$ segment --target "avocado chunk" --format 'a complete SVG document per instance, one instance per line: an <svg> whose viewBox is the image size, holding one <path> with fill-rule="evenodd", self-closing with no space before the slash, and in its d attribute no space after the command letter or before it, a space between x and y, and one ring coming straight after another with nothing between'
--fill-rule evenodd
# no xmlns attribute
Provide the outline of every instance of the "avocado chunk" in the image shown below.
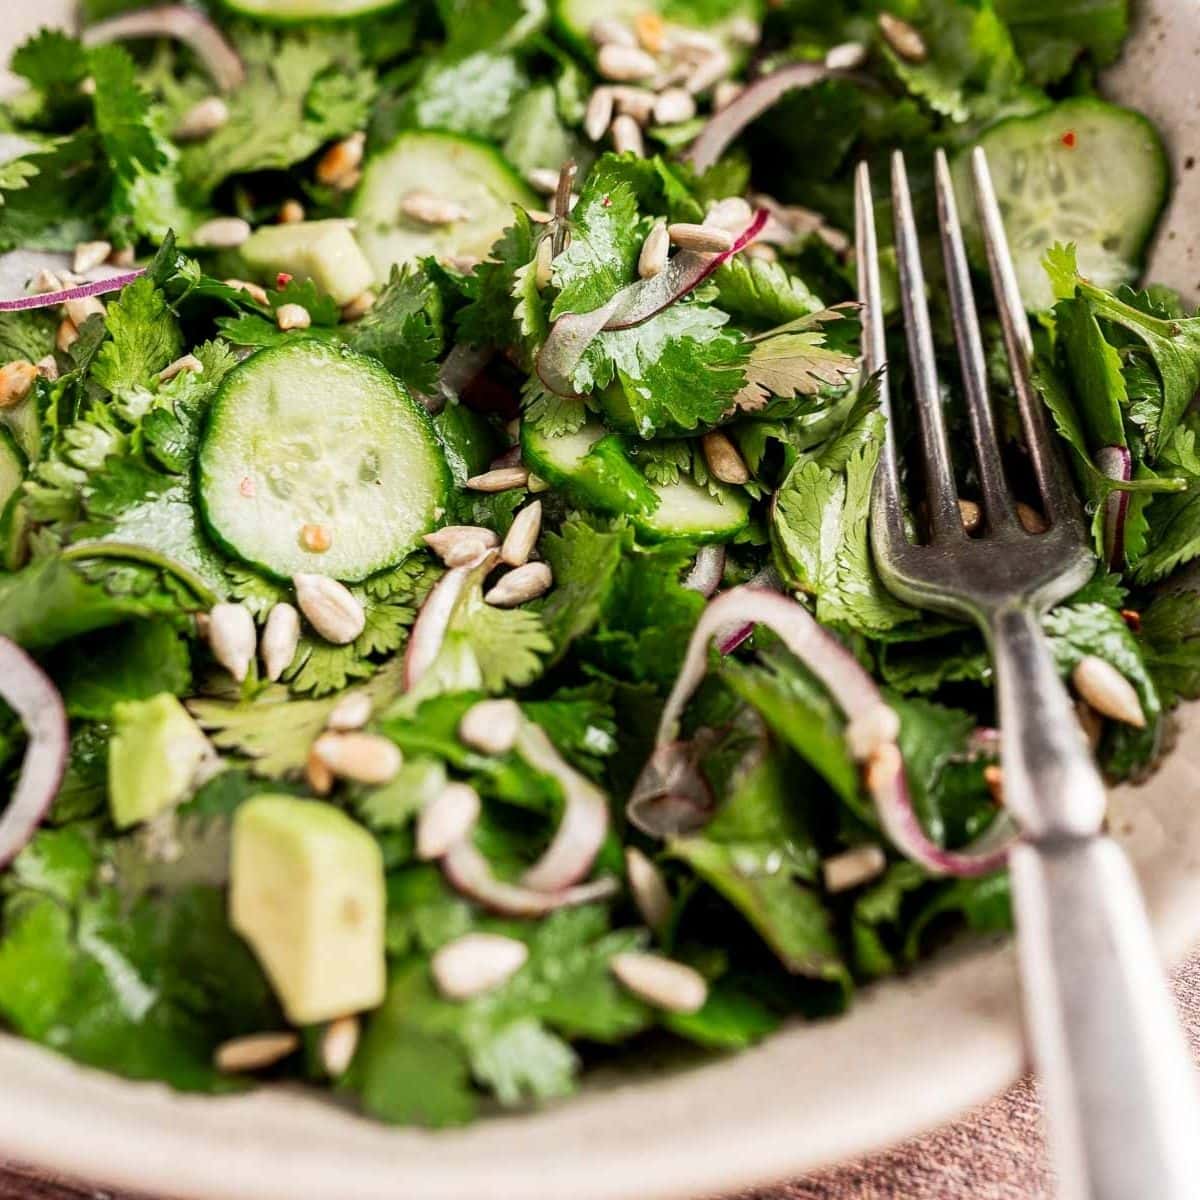
<svg viewBox="0 0 1200 1200"><path fill-rule="evenodd" d="M215 752L203 732L174 694L162 693L145 700L119 702L113 707L114 730L109 749L108 778L111 814L116 825L123 829L150 819L190 797L199 769L215 757Z"/></svg>
<svg viewBox="0 0 1200 1200"><path fill-rule="evenodd" d="M385 989L384 925L386 900L382 854L372 835L331 804L283 795L261 794L240 805L233 821L230 905L231 926L253 947L291 1023L309 1024L375 1007L382 1001Z"/></svg>
<svg viewBox="0 0 1200 1200"><path fill-rule="evenodd" d="M263 278L285 272L302 282L310 280L340 305L345 305L371 287L374 281L372 268L347 223L341 220L326 220L263 226L256 230L240 249L249 270Z"/></svg>

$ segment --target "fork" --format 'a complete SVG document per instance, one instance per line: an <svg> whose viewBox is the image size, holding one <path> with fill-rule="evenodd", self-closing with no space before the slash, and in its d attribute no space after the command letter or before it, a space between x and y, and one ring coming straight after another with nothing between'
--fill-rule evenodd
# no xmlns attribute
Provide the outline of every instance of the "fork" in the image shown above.
<svg viewBox="0 0 1200 1200"><path fill-rule="evenodd" d="M1062 1200L1192 1200L1200 1194L1200 1109L1191 1057L1160 967L1136 878L1123 852L1104 832L1105 788L1041 629L1041 617L1090 578L1095 565L1078 501L1048 434L1043 408L1031 382L1032 342L985 156L976 148L971 159L972 181L1020 419L1048 528L1036 534L1024 529L1006 479L988 394L984 353L951 174L943 152L935 158L935 179L941 246L985 519L981 536L968 536L963 524L941 403L918 239L903 154L892 156L892 187L896 251L926 490L928 537L920 544L906 534L887 375L877 245L868 166L861 163L856 176L856 230L859 297L864 307L862 351L866 373L882 372L881 405L886 421L873 498L870 540L878 571L889 591L908 603L971 621L981 629L994 660L1006 807L1022 831L1010 860L1027 1038L1042 1085L1051 1152Z"/></svg>

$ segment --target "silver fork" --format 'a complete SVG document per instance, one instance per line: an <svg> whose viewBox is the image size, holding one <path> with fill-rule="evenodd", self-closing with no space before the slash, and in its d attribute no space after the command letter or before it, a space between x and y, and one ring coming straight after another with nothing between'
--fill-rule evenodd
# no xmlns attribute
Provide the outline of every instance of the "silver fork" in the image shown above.
<svg viewBox="0 0 1200 1200"><path fill-rule="evenodd" d="M1159 964L1136 879L1123 852L1104 833L1105 789L1041 630L1042 615L1088 580L1095 566L1077 499L1048 435L1043 410L1029 378L1032 343L985 157L976 149L971 162L974 188L1025 439L1049 528L1037 535L1024 530L1006 480L988 395L984 354L949 167L940 151L935 166L941 244L983 503L984 530L969 537L963 527L941 405L917 233L902 154L893 156L892 179L896 251L924 467L929 536L923 545L906 536L886 372L880 399L888 423L875 484L871 532L876 565L887 588L906 602L973 621L982 631L995 662L1006 805L1024 834L1010 859L1027 1034L1044 1093L1049 1137L1061 1195L1068 1200L1191 1200L1200 1195L1200 1109L1191 1059ZM865 370L873 372L886 366L876 237L868 167L861 164L856 178L856 230Z"/></svg>

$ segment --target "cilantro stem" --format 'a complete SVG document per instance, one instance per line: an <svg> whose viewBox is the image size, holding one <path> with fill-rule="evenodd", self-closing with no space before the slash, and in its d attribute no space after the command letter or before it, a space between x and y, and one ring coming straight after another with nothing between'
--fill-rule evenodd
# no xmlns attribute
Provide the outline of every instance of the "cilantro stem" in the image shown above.
<svg viewBox="0 0 1200 1200"><path fill-rule="evenodd" d="M195 571L174 559L150 548L131 543L115 541L86 540L74 544L61 550L61 557L67 561L84 559L107 558L141 562L158 568L174 576L191 590L204 608L209 609L218 603L220 598Z"/></svg>

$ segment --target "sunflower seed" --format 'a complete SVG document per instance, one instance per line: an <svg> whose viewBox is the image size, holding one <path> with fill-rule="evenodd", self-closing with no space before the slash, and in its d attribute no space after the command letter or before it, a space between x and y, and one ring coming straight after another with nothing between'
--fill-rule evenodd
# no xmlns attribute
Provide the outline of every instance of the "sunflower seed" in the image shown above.
<svg viewBox="0 0 1200 1200"><path fill-rule="evenodd" d="M342 307L341 314L343 321L350 322L359 320L371 310L377 299L376 293L368 288Z"/></svg>
<svg viewBox="0 0 1200 1200"><path fill-rule="evenodd" d="M640 850L632 846L625 849L625 861L631 894L643 919L648 927L656 932L661 932L669 922L672 906L671 898L661 873L655 864Z"/></svg>
<svg viewBox="0 0 1200 1200"><path fill-rule="evenodd" d="M220 603L212 608L209 614L209 643L215 658L240 684L245 679L256 648L256 633L253 618L247 608L239 603Z"/></svg>
<svg viewBox="0 0 1200 1200"><path fill-rule="evenodd" d="M696 105L691 93L682 88L671 88L660 93L654 104L653 115L655 123L661 125L673 125L691 120L696 114Z"/></svg>
<svg viewBox="0 0 1200 1200"><path fill-rule="evenodd" d="M540 291L550 285L553 277L553 237L543 234L538 243L535 254L535 273L534 280L536 288Z"/></svg>
<svg viewBox="0 0 1200 1200"><path fill-rule="evenodd" d="M40 359L36 365L37 371L40 376L51 382L56 381L59 377L58 363L52 353ZM3 407L2 401L0 407Z"/></svg>
<svg viewBox="0 0 1200 1200"><path fill-rule="evenodd" d="M234 217L220 217L204 222L193 231L191 242L198 247L216 249L230 249L240 247L248 240L252 232L250 224L242 218Z"/></svg>
<svg viewBox="0 0 1200 1200"><path fill-rule="evenodd" d="M424 536L423 542L445 563L447 554L466 544L473 548L478 546L485 550L499 545L499 537L495 532L484 527L455 525L444 527Z"/></svg>
<svg viewBox="0 0 1200 1200"><path fill-rule="evenodd" d="M646 88L630 86L615 86L612 91L617 113L630 116L640 125L644 125L651 119L656 103L656 93Z"/></svg>
<svg viewBox="0 0 1200 1200"><path fill-rule="evenodd" d="M412 220L428 225L445 225L468 219L471 213L458 202L421 190L415 190L408 193L401 202L401 212Z"/></svg>
<svg viewBox="0 0 1200 1200"><path fill-rule="evenodd" d="M654 75L658 68L656 60L649 54L635 46L620 45L610 42L601 46L597 56L597 67L601 76L614 81L625 82L634 82L647 79Z"/></svg>
<svg viewBox="0 0 1200 1200"><path fill-rule="evenodd" d="M260 650L267 679L273 682L278 680L291 663L297 650L300 632L299 612L289 603L281 601L274 604L268 615L260 641Z"/></svg>
<svg viewBox="0 0 1200 1200"><path fill-rule="evenodd" d="M357 1017L350 1015L337 1018L329 1023L322 1034L320 1046L321 1063L328 1075L335 1078L344 1074L353 1060L358 1046L360 1034L360 1023Z"/></svg>
<svg viewBox="0 0 1200 1200"><path fill-rule="evenodd" d="M844 732L844 739L852 757L859 762L869 761L883 745L896 742L900 731L900 720L895 710L884 704L880 703L869 709L860 712L847 722Z"/></svg>
<svg viewBox="0 0 1200 1200"><path fill-rule="evenodd" d="M509 566L520 567L526 563L535 546L541 530L542 516L542 505L540 501L533 501L517 513L502 544L500 554L501 561Z"/></svg>
<svg viewBox="0 0 1200 1200"><path fill-rule="evenodd" d="M712 431L702 437L702 448L708 468L715 478L724 483L733 484L744 484L750 480L750 474L743 459L727 435L718 431Z"/></svg>
<svg viewBox="0 0 1200 1200"><path fill-rule="evenodd" d="M682 249L706 252L724 252L729 250L735 241L733 235L726 230L699 224L675 222L666 227L671 242Z"/></svg>
<svg viewBox="0 0 1200 1200"><path fill-rule="evenodd" d="M722 80L715 86L713 98L713 109L718 111L726 107L740 96L744 85L732 80Z"/></svg>
<svg viewBox="0 0 1200 1200"><path fill-rule="evenodd" d="M661 273L667 263L670 240L664 223L660 221L655 223L643 244L638 258L638 271L640 278L649 279Z"/></svg>
<svg viewBox="0 0 1200 1200"><path fill-rule="evenodd" d="M1002 768L996 764L990 764L984 767L983 776L994 804L1002 807L1004 803L1004 780Z"/></svg>
<svg viewBox="0 0 1200 1200"><path fill-rule="evenodd" d="M829 70L854 70L865 62L867 55L867 48L862 42L850 41L832 47L825 55L824 64Z"/></svg>
<svg viewBox="0 0 1200 1200"><path fill-rule="evenodd" d="M631 153L638 157L644 157L644 143L640 126L632 117L626 114L620 114L614 118L611 127L611 135L613 148L618 154Z"/></svg>
<svg viewBox="0 0 1200 1200"><path fill-rule="evenodd" d="M198 374L203 372L203 364L195 355L187 354L175 360L159 372L158 377L159 381L165 383L171 381L180 374L185 372Z"/></svg>
<svg viewBox="0 0 1200 1200"><path fill-rule="evenodd" d="M528 477L527 485L528 491L532 494L538 494L550 490L551 485L541 477L531 472Z"/></svg>
<svg viewBox="0 0 1200 1200"><path fill-rule="evenodd" d="M923 62L927 56L927 48L921 35L912 25L888 12L883 12L878 15L878 23L884 38L895 53L905 60L915 63Z"/></svg>
<svg viewBox="0 0 1200 1200"><path fill-rule="evenodd" d="M74 250L72 268L76 274L86 274L107 261L113 248L109 241L91 241L77 244Z"/></svg>
<svg viewBox="0 0 1200 1200"><path fill-rule="evenodd" d="M1032 534L1041 534L1048 530L1049 524L1041 513L1028 504L1018 501L1015 506L1018 520L1026 532Z"/></svg>
<svg viewBox="0 0 1200 1200"><path fill-rule="evenodd" d="M743 254L747 257L773 263L778 261L778 253L773 246L763 242L753 242L744 249Z"/></svg>
<svg viewBox="0 0 1200 1200"><path fill-rule="evenodd" d="M681 27L673 27L666 32L664 40L665 50L692 63L697 63L723 51L723 46L720 40L711 34L700 30Z"/></svg>
<svg viewBox="0 0 1200 1200"><path fill-rule="evenodd" d="M528 947L524 942L503 935L484 933L468 933L442 946L432 957L430 966L434 980L440 992L449 999L464 1000L495 989L504 983L524 965L528 958Z"/></svg>
<svg viewBox="0 0 1200 1200"><path fill-rule="evenodd" d="M526 173L526 177L531 186L537 191L545 195L552 195L556 192L559 178L559 171L549 168L539 168L531 168Z"/></svg>
<svg viewBox="0 0 1200 1200"><path fill-rule="evenodd" d="M284 224L300 223L304 221L306 215L304 206L297 200L293 198L289 198L281 205L278 216L279 223Z"/></svg>
<svg viewBox="0 0 1200 1200"><path fill-rule="evenodd" d="M743 45L750 46L757 45L762 36L762 30L760 25L757 21L745 14L740 14L729 21L725 28L729 37Z"/></svg>
<svg viewBox="0 0 1200 1200"><path fill-rule="evenodd" d="M365 615L362 605L350 591L338 581L323 575L308 573L297 573L292 577L300 610L320 636L335 644L348 644L361 634L365 626Z"/></svg>
<svg viewBox="0 0 1200 1200"><path fill-rule="evenodd" d="M326 728L338 732L349 732L361 729L369 722L372 711L372 703L369 695L364 691L351 691L339 700L329 714L326 721Z"/></svg>
<svg viewBox="0 0 1200 1200"><path fill-rule="evenodd" d="M650 54L658 54L663 50L665 26L661 14L645 8L634 15L633 26L638 44Z"/></svg>
<svg viewBox="0 0 1200 1200"><path fill-rule="evenodd" d="M262 1033L235 1038L222 1043L215 1052L214 1063L219 1071L230 1074L249 1072L267 1068L292 1054L300 1046L300 1038L295 1032L284 1032Z"/></svg>
<svg viewBox="0 0 1200 1200"><path fill-rule="evenodd" d="M398 747L388 739L376 734L357 732L338 733L328 732L318 737L311 748L314 756L336 776L369 785L381 785L390 782L401 768L403 757Z"/></svg>
<svg viewBox="0 0 1200 1200"><path fill-rule="evenodd" d="M487 493L495 493L526 486L530 472L523 466L518 466L491 470L467 479L465 486L469 489Z"/></svg>
<svg viewBox="0 0 1200 1200"><path fill-rule="evenodd" d="M173 132L173 138L177 141L197 141L209 137L228 122L230 115L229 107L223 99L217 96L209 96L196 103L181 117Z"/></svg>
<svg viewBox="0 0 1200 1200"><path fill-rule="evenodd" d="M887 866L885 853L877 844L865 844L827 858L821 863L826 890L831 893L849 890L878 877L883 873Z"/></svg>
<svg viewBox="0 0 1200 1200"><path fill-rule="evenodd" d="M1146 719L1137 691L1126 677L1107 661L1094 655L1088 655L1081 659L1072 671L1072 682L1079 696L1100 714L1139 728L1145 728Z"/></svg>
<svg viewBox="0 0 1200 1200"><path fill-rule="evenodd" d="M79 336L78 328L69 317L65 317L60 323L56 331L55 345L58 350L64 354L68 352Z"/></svg>
<svg viewBox="0 0 1200 1200"><path fill-rule="evenodd" d="M488 755L502 755L508 753L515 744L523 719L520 708L515 701L508 699L478 701L465 712L458 725L458 737L466 745Z"/></svg>
<svg viewBox="0 0 1200 1200"><path fill-rule="evenodd" d="M1079 723L1089 747L1094 751L1098 748L1103 732L1103 718L1092 706L1082 699L1076 701L1075 707Z"/></svg>
<svg viewBox="0 0 1200 1200"><path fill-rule="evenodd" d="M324 185L346 190L357 180L356 176L363 160L365 143L365 133L356 132L334 144L320 158L315 169L315 176L318 182Z"/></svg>
<svg viewBox="0 0 1200 1200"><path fill-rule="evenodd" d="M720 200L711 205L706 213L703 224L707 227L724 230L733 234L739 234L753 219L754 213L748 201L739 196L731 196Z"/></svg>
<svg viewBox="0 0 1200 1200"><path fill-rule="evenodd" d="M684 88L693 95L698 95L707 91L727 76L732 68L732 63L728 54L723 49L699 63L684 81Z"/></svg>
<svg viewBox="0 0 1200 1200"><path fill-rule="evenodd" d="M133 245L128 245L115 250L109 255L108 262L113 265L124 268L133 266L136 260L136 253Z"/></svg>
<svg viewBox="0 0 1200 1200"><path fill-rule="evenodd" d="M279 329L285 331L296 329L308 329L311 325L311 315L304 306L294 303L287 303L280 306L276 311L276 322Z"/></svg>
<svg viewBox="0 0 1200 1200"><path fill-rule="evenodd" d="M332 545L332 533L328 526L315 523L308 523L302 526L300 533L300 542L303 548L312 553L323 553L329 550Z"/></svg>
<svg viewBox="0 0 1200 1200"><path fill-rule="evenodd" d="M479 817L481 807L479 795L470 785L459 782L449 782L421 811L417 819L416 852L419 859L428 861L440 858L467 836Z"/></svg>
<svg viewBox="0 0 1200 1200"><path fill-rule="evenodd" d="M26 399L33 387L39 372L37 367L29 361L20 359L7 363L0 371L0 410L13 408Z"/></svg>
<svg viewBox="0 0 1200 1200"><path fill-rule="evenodd" d="M612 119L614 107L614 96L611 88L600 86L591 93L586 106L583 119L583 126L586 136L593 142L601 140Z"/></svg>
<svg viewBox="0 0 1200 1200"><path fill-rule="evenodd" d="M636 37L632 29L620 21L610 18L602 18L593 22L589 30L589 34L592 40L597 46L612 45L636 47Z"/></svg>
<svg viewBox="0 0 1200 1200"><path fill-rule="evenodd" d="M33 278L30 282L28 289L30 293L42 295L63 290L65 284L55 273L43 267Z"/></svg>
<svg viewBox="0 0 1200 1200"><path fill-rule="evenodd" d="M706 1003L708 988L703 976L687 965L656 954L634 951L616 954L610 961L610 968L620 983L632 993L654 1006L669 1012L690 1013L698 1011Z"/></svg>
<svg viewBox="0 0 1200 1200"><path fill-rule="evenodd" d="M980 505L974 501L967 499L959 499L958 504L962 525L965 532L971 534L981 529L983 521L983 514Z"/></svg>
<svg viewBox="0 0 1200 1200"><path fill-rule="evenodd" d="M305 770L305 779L313 793L319 796L327 796L332 790L335 782L335 778L332 772L310 749L306 759Z"/></svg>
<svg viewBox="0 0 1200 1200"><path fill-rule="evenodd" d="M87 296L67 301L63 306L67 316L78 329L91 317L95 315L105 316L106 312L105 304L96 296Z"/></svg>
<svg viewBox="0 0 1200 1200"><path fill-rule="evenodd" d="M263 306L268 305L268 297L264 288L253 282L235 279L227 279L223 281L225 285L235 290L246 292L254 302Z"/></svg>
<svg viewBox="0 0 1200 1200"><path fill-rule="evenodd" d="M523 604L544 594L551 588L553 579L550 567L544 562L528 562L506 574L484 594L485 602L496 607L511 608Z"/></svg>

